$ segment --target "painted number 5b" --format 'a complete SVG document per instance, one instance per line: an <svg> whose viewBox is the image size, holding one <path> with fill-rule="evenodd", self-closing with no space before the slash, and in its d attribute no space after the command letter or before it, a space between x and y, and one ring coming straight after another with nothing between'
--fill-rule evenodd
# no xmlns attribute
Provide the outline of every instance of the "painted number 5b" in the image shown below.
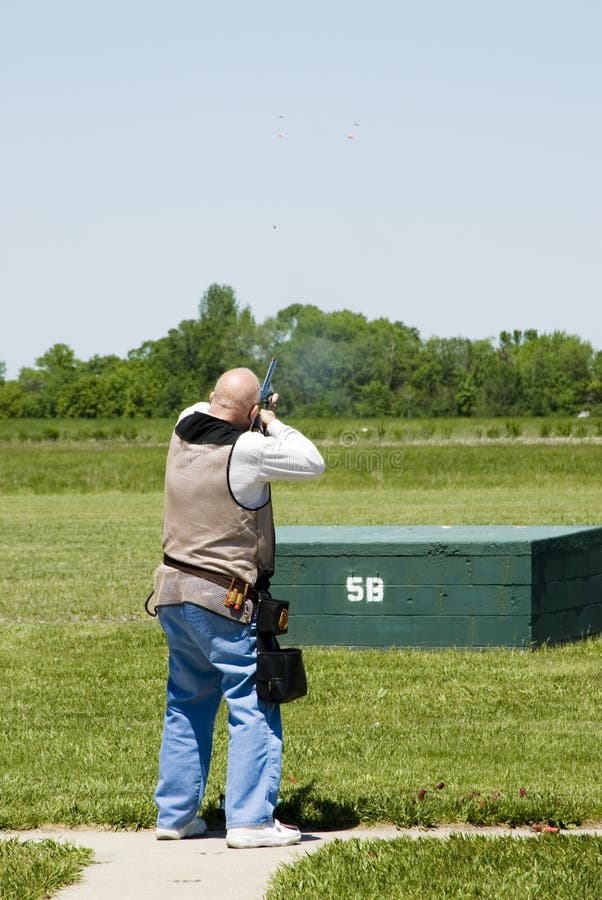
<svg viewBox="0 0 602 900"><path fill-rule="evenodd" d="M346 581L347 595L348 602L360 602L364 600L368 602L382 602L384 598L384 583L382 578L378 577L373 577L349 576Z"/></svg>

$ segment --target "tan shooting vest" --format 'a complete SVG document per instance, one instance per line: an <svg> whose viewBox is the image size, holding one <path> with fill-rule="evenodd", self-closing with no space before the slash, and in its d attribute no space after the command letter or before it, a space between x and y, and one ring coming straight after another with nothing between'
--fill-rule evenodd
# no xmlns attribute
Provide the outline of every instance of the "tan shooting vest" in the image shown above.
<svg viewBox="0 0 602 900"><path fill-rule="evenodd" d="M195 412L178 423L171 440L166 463L164 519L163 524L163 549L168 556L182 563L220 573L255 585L261 575L269 579L274 570L274 531L271 498L259 509L248 509L240 505L232 495L229 480L229 465L232 452L241 432L228 423L204 413Z"/></svg>

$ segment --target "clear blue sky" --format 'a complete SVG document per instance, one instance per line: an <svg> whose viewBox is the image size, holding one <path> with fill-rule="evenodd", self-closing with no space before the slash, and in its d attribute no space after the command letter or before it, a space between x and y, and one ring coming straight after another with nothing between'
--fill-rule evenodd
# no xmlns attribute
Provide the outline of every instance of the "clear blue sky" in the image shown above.
<svg viewBox="0 0 602 900"><path fill-rule="evenodd" d="M602 6L598 0L357 0L162 1L150 0L8 0L0 5L1 171L0 357L12 378L57 341L69 344L79 358L127 351L197 315L199 298L213 281L231 285L259 322L293 302L313 303L325 311L344 308L413 325L424 336L496 337L501 329L565 330L602 347L602 134Z"/></svg>

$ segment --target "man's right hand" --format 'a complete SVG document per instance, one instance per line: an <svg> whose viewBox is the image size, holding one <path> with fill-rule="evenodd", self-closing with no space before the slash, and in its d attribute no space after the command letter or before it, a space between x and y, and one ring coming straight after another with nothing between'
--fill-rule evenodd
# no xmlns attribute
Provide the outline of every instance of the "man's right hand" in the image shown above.
<svg viewBox="0 0 602 900"><path fill-rule="evenodd" d="M259 413L259 418L263 426L266 427L277 418L274 412L270 409L262 409Z"/></svg>
<svg viewBox="0 0 602 900"><path fill-rule="evenodd" d="M274 393L270 398L266 407L259 411L259 417L263 426L266 427L277 418L275 414L274 409L278 400L278 394Z"/></svg>

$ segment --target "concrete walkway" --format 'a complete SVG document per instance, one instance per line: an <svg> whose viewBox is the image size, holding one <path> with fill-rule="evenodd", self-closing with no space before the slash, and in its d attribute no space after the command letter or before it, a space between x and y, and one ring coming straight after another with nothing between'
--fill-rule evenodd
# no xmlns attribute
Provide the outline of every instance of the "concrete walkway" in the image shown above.
<svg viewBox="0 0 602 900"><path fill-rule="evenodd" d="M57 896L58 900L181 900L188 898L211 900L263 900L270 876L282 864L291 862L337 838L390 838L403 836L444 838L452 833L524 836L536 836L532 829L486 828L477 829L469 826L443 826L427 831L416 829L398 830L393 827L384 826L372 828L359 828L342 831L304 833L301 843L287 848L270 848L235 850L225 847L225 832L209 832L204 838L175 841L156 841L154 831L105 831L86 829L48 829L25 832L1 833L0 837L18 837L23 840L48 838L92 848L95 854L94 862L84 870L81 882L61 890ZM572 829L568 834L583 833L602 835L602 827Z"/></svg>

